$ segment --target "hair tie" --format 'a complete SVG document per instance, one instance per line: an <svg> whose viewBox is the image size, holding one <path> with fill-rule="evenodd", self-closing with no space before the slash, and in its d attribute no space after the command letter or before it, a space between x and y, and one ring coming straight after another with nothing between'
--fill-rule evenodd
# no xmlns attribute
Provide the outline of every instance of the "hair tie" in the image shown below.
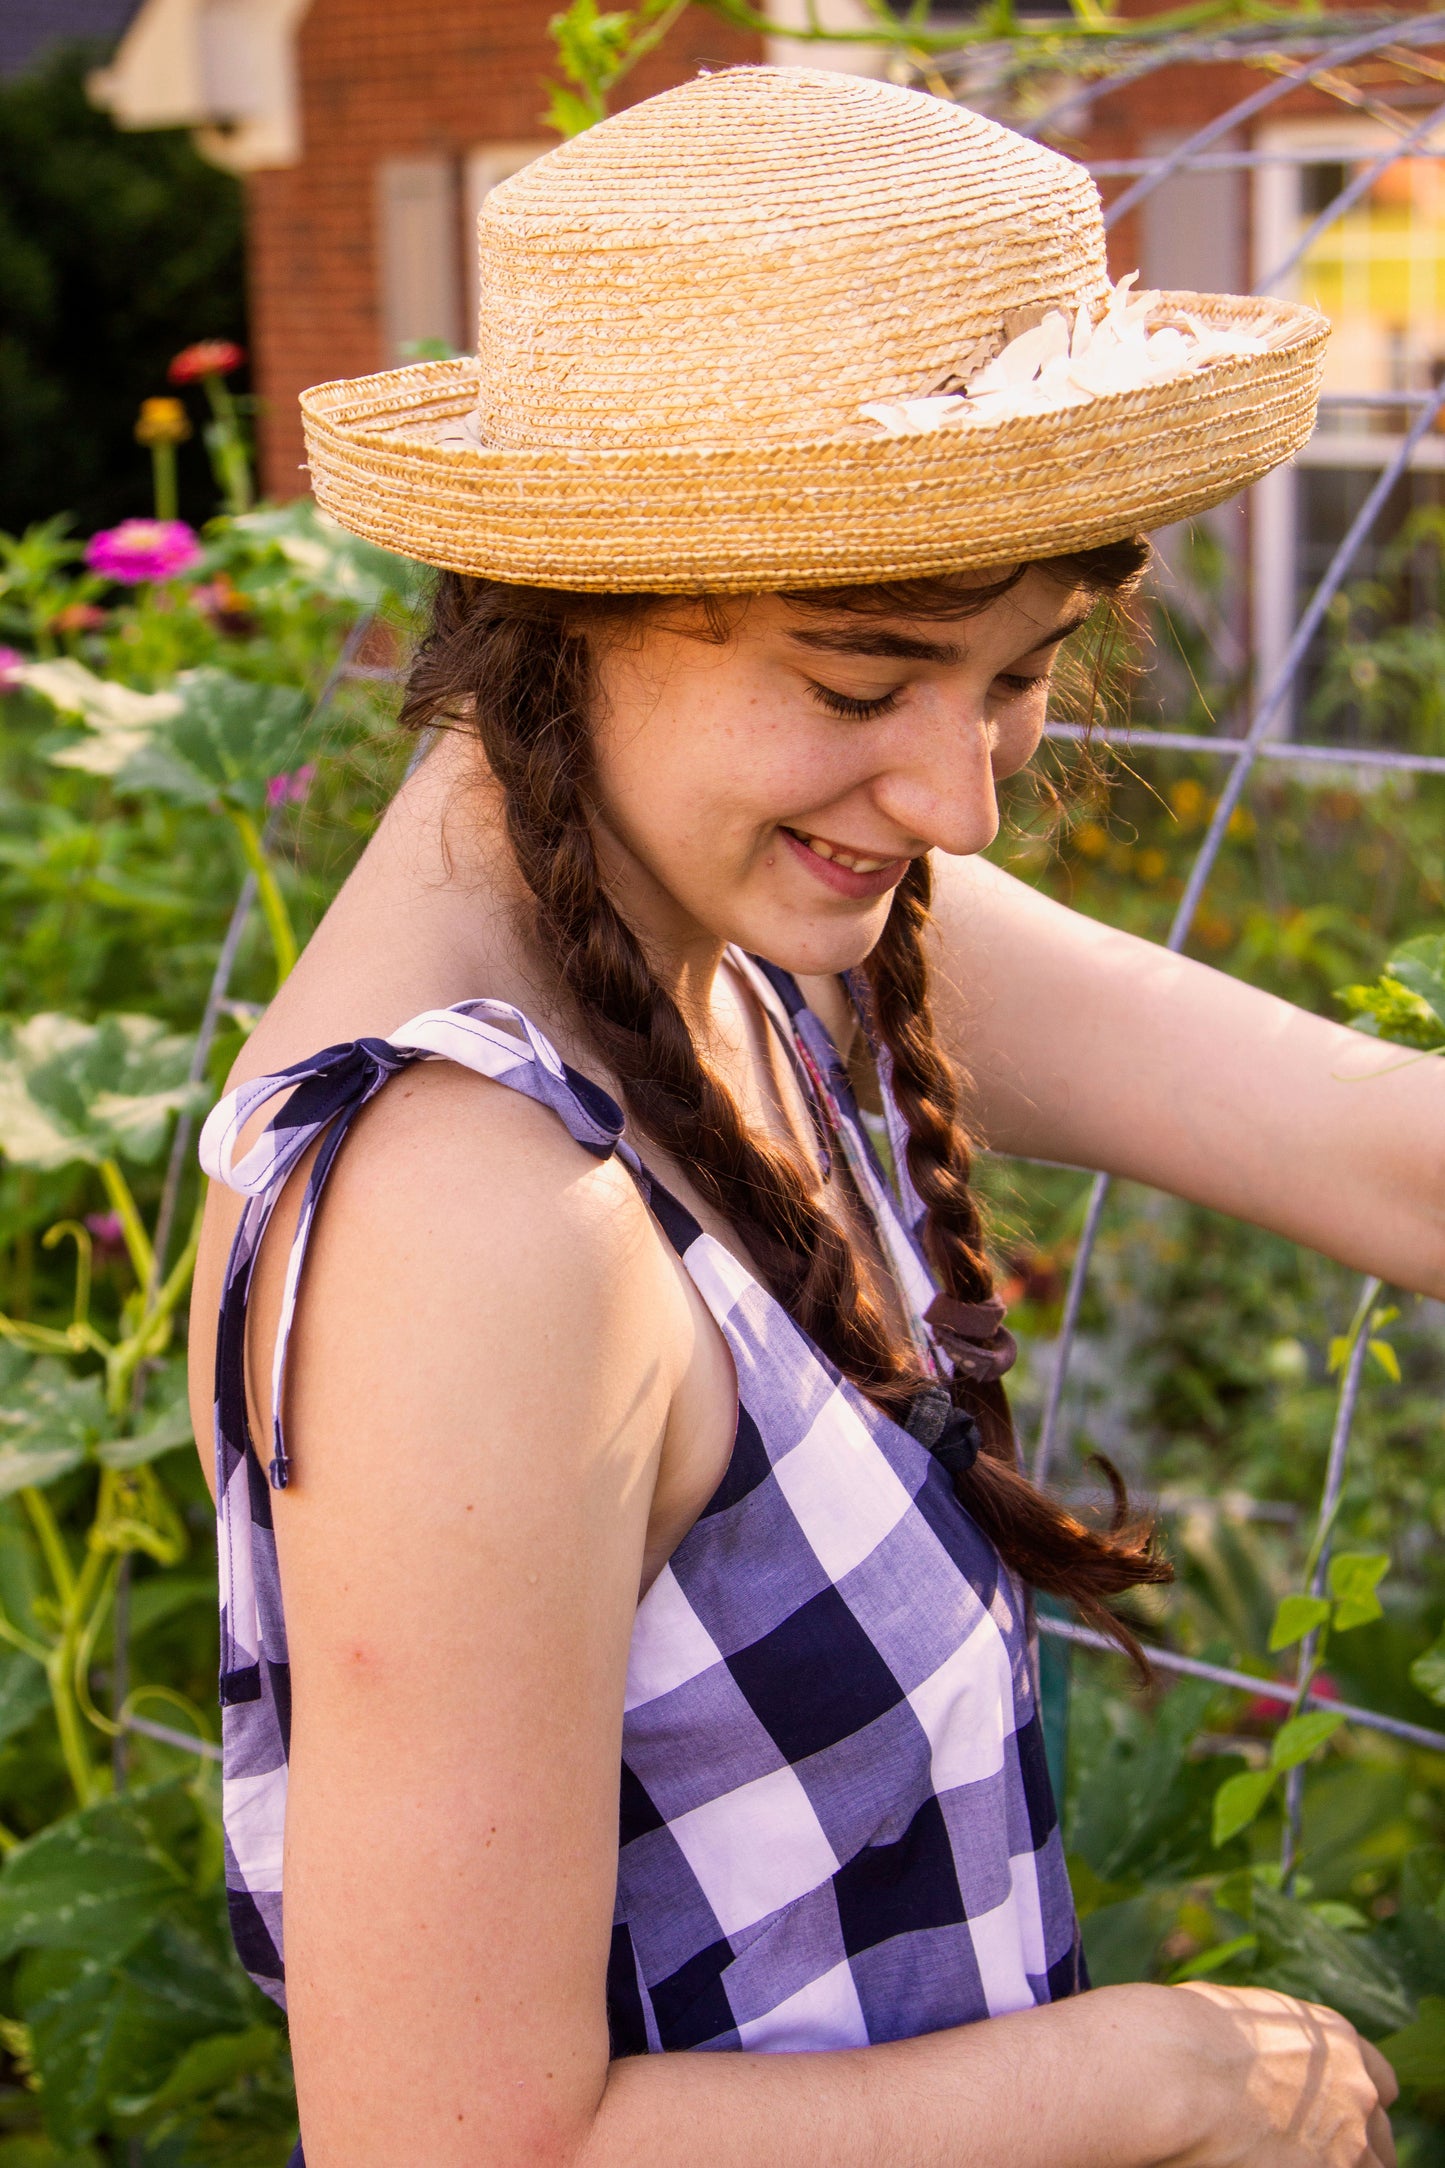
<svg viewBox="0 0 1445 2168"><path fill-rule="evenodd" d="M979 1302L967 1303L939 1294L924 1314L924 1319L953 1366L954 1373L979 1383L1000 1379L1016 1361L1017 1344L1005 1327L1006 1306L996 1294Z"/></svg>
<svg viewBox="0 0 1445 2168"><path fill-rule="evenodd" d="M982 1446L981 1429L973 1416L954 1407L948 1388L939 1382L922 1387L914 1396L903 1427L925 1447L955 1481L968 1473L977 1459Z"/></svg>

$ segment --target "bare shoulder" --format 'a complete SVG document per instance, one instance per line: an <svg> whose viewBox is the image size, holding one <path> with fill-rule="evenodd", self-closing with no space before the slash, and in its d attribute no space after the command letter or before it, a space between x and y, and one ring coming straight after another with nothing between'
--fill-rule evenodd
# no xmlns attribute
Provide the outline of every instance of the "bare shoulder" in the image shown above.
<svg viewBox="0 0 1445 2168"><path fill-rule="evenodd" d="M436 1427L440 1400L480 1393L494 1406L500 1393L554 1371L563 1347L588 1356L593 1392L603 1401L628 1369L644 1369L664 1387L674 1383L691 1338L687 1312L645 1206L624 1167L587 1154L550 1110L451 1063L422 1062L394 1077L355 1120L334 1164L312 1232L290 1351L287 1429L299 1483L307 1482L308 1437L319 1426L328 1431L358 1379L405 1424ZM248 1360L256 1435L269 1433L268 1394L256 1388L270 1373L288 1257L309 1163L302 1162L279 1203L258 1264L251 1297ZM214 1187L193 1303L192 1364L198 1435L210 1403L215 1321L239 1200Z"/></svg>

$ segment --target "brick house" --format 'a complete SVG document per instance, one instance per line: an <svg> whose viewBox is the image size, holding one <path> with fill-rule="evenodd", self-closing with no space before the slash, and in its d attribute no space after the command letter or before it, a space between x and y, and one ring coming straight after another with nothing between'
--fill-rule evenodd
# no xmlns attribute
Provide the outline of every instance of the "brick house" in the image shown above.
<svg viewBox="0 0 1445 2168"><path fill-rule="evenodd" d="M475 301L471 234L485 189L556 140L542 125L545 78L557 72L547 29L554 0L293 0L143 0L95 92L127 126L199 124L202 149L243 173L246 187L253 379L265 402L261 428L262 481L269 494L288 497L304 487L297 393L312 382L384 368L421 340L470 345ZM707 66L760 58L758 44L694 9L627 82L628 99L646 96Z"/></svg>
<svg viewBox="0 0 1445 2168"><path fill-rule="evenodd" d="M286 497L305 485L295 394L310 382L387 367L420 340L470 345L475 308L472 231L485 190L547 145L542 80L556 71L546 24L560 0L204 0L66 0L64 4L129 8L130 23L94 88L126 126L195 125L203 150L244 175L248 196L253 372L265 402L261 460L267 492ZM1300 459L1219 518L1227 556L1251 587L1247 634L1266 665L1279 654L1301 597L1387 456L1400 417L1346 404L1351 394L1399 393L1435 382L1445 362L1445 141L1426 131L1416 156L1397 164L1278 281L1278 289L1318 300L1336 322L1327 383L1337 402ZM1368 62L1324 93L1295 91L1214 149L1209 169L1175 175L1111 233L1114 275L1138 265L1145 284L1234 291L1265 282L1344 181L1436 104L1443 69L1425 54L1418 70ZM1098 167L1106 198L1129 183L1118 166L1159 153L1261 86L1260 69L1234 63L1171 66L1081 103L1059 140ZM807 0L771 0L779 36L755 41L692 8L624 87L629 98L644 96L707 65L772 57L880 71L886 57L875 50L789 44ZM1381 536L1415 504L1440 502L1445 435L1423 444ZM1033 0L1034 12L1057 10L1066 0ZM830 11L856 9L859 0L826 0Z"/></svg>

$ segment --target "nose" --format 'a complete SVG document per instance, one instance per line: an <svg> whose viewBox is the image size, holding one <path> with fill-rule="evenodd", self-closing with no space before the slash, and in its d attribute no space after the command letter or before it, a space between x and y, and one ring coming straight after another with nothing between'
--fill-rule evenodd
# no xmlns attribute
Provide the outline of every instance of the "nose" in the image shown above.
<svg viewBox="0 0 1445 2168"><path fill-rule="evenodd" d="M981 852L998 833L999 815L992 760L992 734L983 696L933 686L927 698L915 702L906 728L901 728L876 779L873 794L880 809L898 828L929 848L960 856Z"/></svg>

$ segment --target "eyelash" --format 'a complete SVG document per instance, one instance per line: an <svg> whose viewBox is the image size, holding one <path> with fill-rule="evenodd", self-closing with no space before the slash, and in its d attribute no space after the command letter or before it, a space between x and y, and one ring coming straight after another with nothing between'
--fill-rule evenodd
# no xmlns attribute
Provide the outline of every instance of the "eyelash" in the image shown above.
<svg viewBox="0 0 1445 2168"><path fill-rule="evenodd" d="M846 695L818 683L810 682L810 689L814 698L829 712L843 719L860 720L876 719L889 712L895 707L900 696L898 690L871 700ZM1020 695L1048 683L1049 672L1031 675L1001 672L995 682L1008 688L1012 695Z"/></svg>
<svg viewBox="0 0 1445 2168"><path fill-rule="evenodd" d="M896 704L899 696L898 690L871 700L848 696L817 683L811 683L810 688L815 699L829 712L841 718L852 720L875 719L890 711Z"/></svg>

